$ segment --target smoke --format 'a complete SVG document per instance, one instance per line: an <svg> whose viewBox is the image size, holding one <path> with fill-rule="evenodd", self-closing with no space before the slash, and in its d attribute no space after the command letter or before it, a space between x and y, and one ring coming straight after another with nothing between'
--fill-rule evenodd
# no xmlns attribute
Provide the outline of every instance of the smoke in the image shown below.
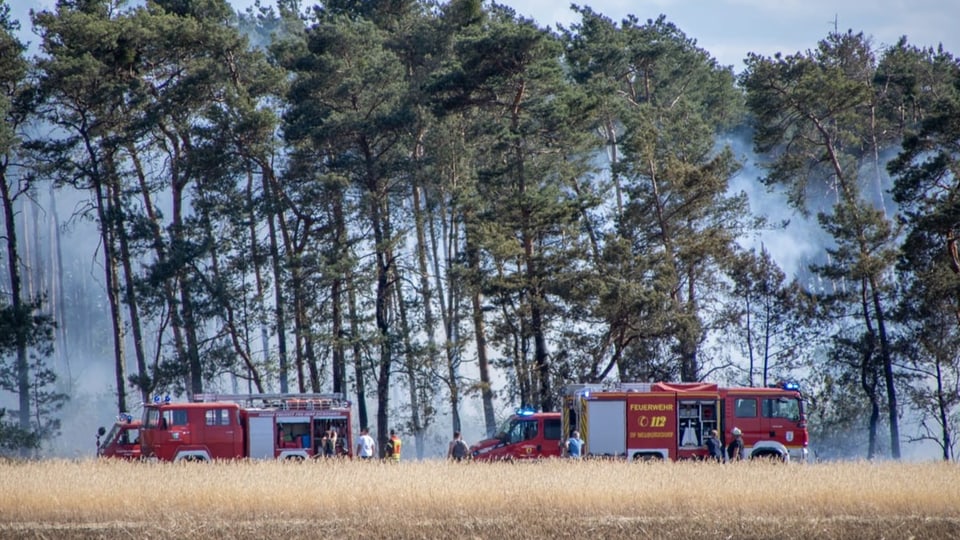
<svg viewBox="0 0 960 540"><path fill-rule="evenodd" d="M746 192L752 214L766 219L768 227L740 240L742 247L759 251L761 247L767 250L788 277L804 278L809 276L809 265L815 260L824 256L824 248L832 242L813 217L804 215L790 206L782 189L775 186L768 188L763 182L764 170L759 166L760 160L753 150L749 135L740 132L723 137L717 142L721 146L729 146L743 167L731 181L729 189L731 194Z"/></svg>

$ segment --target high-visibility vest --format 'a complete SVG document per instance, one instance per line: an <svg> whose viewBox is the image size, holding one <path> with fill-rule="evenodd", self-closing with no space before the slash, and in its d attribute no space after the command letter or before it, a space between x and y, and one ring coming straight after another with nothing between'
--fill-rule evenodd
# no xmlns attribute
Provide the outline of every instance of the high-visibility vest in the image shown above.
<svg viewBox="0 0 960 540"><path fill-rule="evenodd" d="M400 460L402 443L398 436L394 435L390 439L392 446L392 454L391 456L393 460L398 461Z"/></svg>

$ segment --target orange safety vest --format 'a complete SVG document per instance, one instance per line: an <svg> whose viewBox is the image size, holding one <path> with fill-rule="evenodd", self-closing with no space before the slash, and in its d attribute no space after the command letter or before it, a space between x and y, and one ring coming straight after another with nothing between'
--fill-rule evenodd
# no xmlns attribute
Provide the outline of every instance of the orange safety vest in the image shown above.
<svg viewBox="0 0 960 540"><path fill-rule="evenodd" d="M392 446L392 454L391 456L393 460L398 461L400 460L402 443L398 436L394 435L390 439Z"/></svg>

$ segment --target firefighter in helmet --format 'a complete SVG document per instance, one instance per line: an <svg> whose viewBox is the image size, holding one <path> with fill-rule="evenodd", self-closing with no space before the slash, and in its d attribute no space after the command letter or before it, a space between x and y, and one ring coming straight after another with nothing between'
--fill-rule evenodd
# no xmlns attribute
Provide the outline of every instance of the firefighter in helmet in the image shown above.
<svg viewBox="0 0 960 540"><path fill-rule="evenodd" d="M739 461L743 459L745 450L744 442L742 438L742 432L739 428L734 427L731 432L733 439L727 447L728 459L730 461Z"/></svg>
<svg viewBox="0 0 960 540"><path fill-rule="evenodd" d="M390 436L385 449L384 456L394 462L399 462L401 457L402 442L394 429L390 429Z"/></svg>

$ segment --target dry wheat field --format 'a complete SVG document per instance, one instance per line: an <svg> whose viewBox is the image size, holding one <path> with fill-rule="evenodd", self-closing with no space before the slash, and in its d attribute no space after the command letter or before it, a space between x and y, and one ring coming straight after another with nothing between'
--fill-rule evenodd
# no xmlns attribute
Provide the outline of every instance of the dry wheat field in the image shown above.
<svg viewBox="0 0 960 540"><path fill-rule="evenodd" d="M597 538L960 538L960 468L950 463L886 463L777 464L641 463L549 460L539 463L451 463L436 461L390 464L350 461L188 463L172 464L56 460L0 463L0 538L299 538L537 538L560 537Z"/></svg>

